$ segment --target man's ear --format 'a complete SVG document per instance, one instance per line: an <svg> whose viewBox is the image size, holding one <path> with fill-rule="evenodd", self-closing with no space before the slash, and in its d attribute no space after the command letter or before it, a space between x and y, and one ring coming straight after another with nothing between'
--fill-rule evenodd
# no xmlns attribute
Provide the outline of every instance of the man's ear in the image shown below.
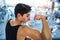
<svg viewBox="0 0 60 40"><path fill-rule="evenodd" d="M17 17L20 17L22 15L19 13L18 12Z"/></svg>

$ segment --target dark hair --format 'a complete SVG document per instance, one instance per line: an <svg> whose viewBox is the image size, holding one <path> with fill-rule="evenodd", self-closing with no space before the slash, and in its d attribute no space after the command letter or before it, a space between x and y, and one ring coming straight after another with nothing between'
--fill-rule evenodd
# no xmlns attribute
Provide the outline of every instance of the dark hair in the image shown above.
<svg viewBox="0 0 60 40"><path fill-rule="evenodd" d="M31 7L28 5L20 3L19 3L15 6L14 13L15 13L15 17L17 17L17 15L19 12L22 16L27 13L31 11Z"/></svg>

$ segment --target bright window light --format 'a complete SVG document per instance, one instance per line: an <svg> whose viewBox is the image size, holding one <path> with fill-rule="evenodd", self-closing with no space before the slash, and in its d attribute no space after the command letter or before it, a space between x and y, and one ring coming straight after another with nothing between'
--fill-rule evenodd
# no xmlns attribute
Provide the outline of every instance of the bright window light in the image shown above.
<svg viewBox="0 0 60 40"><path fill-rule="evenodd" d="M6 0L6 4L9 5L16 5L18 3L22 3L27 4L33 6L37 6L48 5L50 2L50 0Z"/></svg>

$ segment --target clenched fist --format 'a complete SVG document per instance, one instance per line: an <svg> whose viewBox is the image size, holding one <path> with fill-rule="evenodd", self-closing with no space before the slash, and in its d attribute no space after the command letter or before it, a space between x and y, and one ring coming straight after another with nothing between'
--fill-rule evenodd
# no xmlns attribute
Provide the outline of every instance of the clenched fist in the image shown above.
<svg viewBox="0 0 60 40"><path fill-rule="evenodd" d="M34 21L35 20L45 19L45 16L44 16L40 14L36 14L34 17Z"/></svg>

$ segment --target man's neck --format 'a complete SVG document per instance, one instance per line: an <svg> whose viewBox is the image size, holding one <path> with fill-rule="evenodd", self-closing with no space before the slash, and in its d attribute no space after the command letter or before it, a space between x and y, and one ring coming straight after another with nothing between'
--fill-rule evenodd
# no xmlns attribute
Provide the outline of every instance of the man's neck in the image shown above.
<svg viewBox="0 0 60 40"><path fill-rule="evenodd" d="M15 23L18 25L22 24L20 23L22 22L17 19L15 19Z"/></svg>

